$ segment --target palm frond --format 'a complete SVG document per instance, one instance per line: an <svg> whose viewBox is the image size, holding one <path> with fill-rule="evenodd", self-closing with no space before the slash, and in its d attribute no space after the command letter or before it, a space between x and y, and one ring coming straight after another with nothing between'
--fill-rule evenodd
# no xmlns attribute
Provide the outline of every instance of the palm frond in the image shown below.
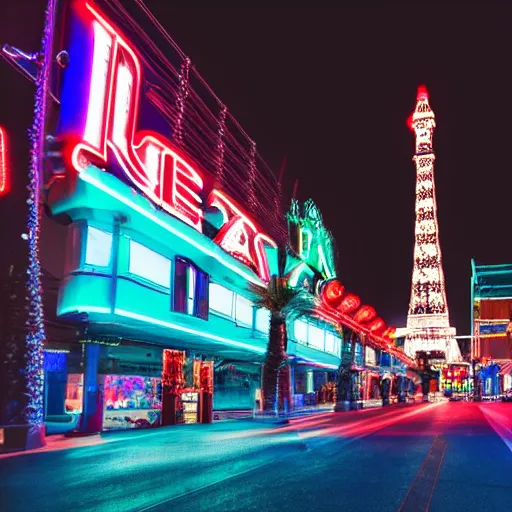
<svg viewBox="0 0 512 512"><path fill-rule="evenodd" d="M272 277L266 287L263 287L251 284L251 291L256 295L255 304L259 307L267 308L273 314L278 314L291 318L295 318L313 312L317 305L314 296L302 288L293 288L289 287L287 279L283 277L273 276Z"/></svg>

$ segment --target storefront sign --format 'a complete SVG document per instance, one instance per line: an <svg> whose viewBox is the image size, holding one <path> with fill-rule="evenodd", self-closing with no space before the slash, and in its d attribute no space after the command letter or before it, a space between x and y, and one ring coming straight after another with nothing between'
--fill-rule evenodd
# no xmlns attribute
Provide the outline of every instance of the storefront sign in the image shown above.
<svg viewBox="0 0 512 512"><path fill-rule="evenodd" d="M482 321L479 322L480 328L479 334L482 336L487 335L505 335L507 327L509 322L507 321L500 323L486 323Z"/></svg>
<svg viewBox="0 0 512 512"><path fill-rule="evenodd" d="M216 243L239 260L256 270L261 279L268 281L269 271L264 248L265 244L276 248L275 242L259 230L250 218L224 193L213 188L212 180L165 136L151 128L155 118L161 126L161 112L144 96L144 69L136 50L122 33L117 29L91 3L85 3L85 9L78 9L70 33L70 67L65 70L61 109L61 138L73 140L70 150L72 167L79 172L85 172L90 163L121 177L139 190L154 203L173 216L202 232L203 213L206 208L216 207L222 212L223 224L215 239ZM89 85L79 92L77 78Z"/></svg>

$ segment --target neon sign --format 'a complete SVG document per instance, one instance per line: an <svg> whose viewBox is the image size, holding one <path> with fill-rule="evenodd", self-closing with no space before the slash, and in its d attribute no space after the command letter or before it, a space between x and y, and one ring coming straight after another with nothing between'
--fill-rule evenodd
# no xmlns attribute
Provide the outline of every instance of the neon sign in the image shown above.
<svg viewBox="0 0 512 512"><path fill-rule="evenodd" d="M227 252L250 267L265 281L270 280L269 269L264 249L265 244L276 248L275 242L259 230L250 218L225 193L214 189L207 190L207 184L194 164L166 138L160 133L146 129L139 129L141 109L143 78L141 63L135 51L124 36L91 4L86 3L86 37L92 40L91 49L93 54L87 70L81 69L90 75L90 83L84 93L89 97L83 106L84 116L76 116L71 124L64 123L63 134L79 133L79 143L74 142L71 152L71 166L81 174L90 164L110 171L119 168L122 175L154 203L173 216L202 233L203 212L206 207L217 207L223 214L223 223L214 241Z"/></svg>
<svg viewBox="0 0 512 512"><path fill-rule="evenodd" d="M4 128L0 126L0 196L7 194L9 190L9 174L7 148L6 143L7 136Z"/></svg>

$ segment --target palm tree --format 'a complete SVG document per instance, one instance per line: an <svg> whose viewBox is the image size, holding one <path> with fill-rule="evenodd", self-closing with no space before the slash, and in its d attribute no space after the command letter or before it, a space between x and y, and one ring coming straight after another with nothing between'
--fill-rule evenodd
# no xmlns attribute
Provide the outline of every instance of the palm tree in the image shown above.
<svg viewBox="0 0 512 512"><path fill-rule="evenodd" d="M287 344L288 340L286 322L290 319L314 312L316 305L314 297L303 288L293 288L289 287L287 278L283 276L286 253L284 249L279 249L279 276L272 276L266 287L251 285L251 290L257 297L254 302L256 306L266 308L270 313L270 328L266 356L263 368L262 383L263 409L266 413L282 408L276 402L279 377L285 377L285 384L280 386L284 393L283 398L289 398L288 371L286 366L287 354Z"/></svg>

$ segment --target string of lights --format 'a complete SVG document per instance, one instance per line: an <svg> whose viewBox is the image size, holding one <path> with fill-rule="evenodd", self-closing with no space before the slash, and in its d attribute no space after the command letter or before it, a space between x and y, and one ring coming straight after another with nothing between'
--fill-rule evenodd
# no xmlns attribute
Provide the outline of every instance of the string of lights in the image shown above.
<svg viewBox="0 0 512 512"><path fill-rule="evenodd" d="M110 15L122 29L130 28L130 39L135 40L145 64L151 71L146 89L150 92L149 99L156 104L174 132L173 137L181 147L206 170L215 176L229 194L244 207L253 212L260 222L262 228L278 241L285 242L287 234L286 224L276 206L282 204L277 196L280 192L276 176L256 150L251 139L183 52L141 0L133 0L130 13L127 9L128 3L117 0L104 0L99 3L106 5ZM152 23L155 34L147 35L147 19ZM146 21L143 30L134 19ZM161 88L155 84L166 84Z"/></svg>
<svg viewBox="0 0 512 512"><path fill-rule="evenodd" d="M441 259L436 212L434 181L434 164L435 156L433 152L433 133L435 126L435 116L430 107L426 90L419 90L416 107L411 119L411 129L415 132L416 142L416 150L414 158L417 171L416 198L416 218L414 258L414 263L409 311L409 315L420 314L447 314L445 287L441 264Z"/></svg>
<svg viewBox="0 0 512 512"><path fill-rule="evenodd" d="M221 185L224 181L224 140L226 128L226 123L227 107L223 104L219 112L218 127L218 132L217 155L217 179Z"/></svg>
<svg viewBox="0 0 512 512"><path fill-rule="evenodd" d="M51 67L51 48L53 35L55 0L49 0L45 16L41 50L37 60L39 67L36 83L36 89L33 124L30 133L31 144L27 203L28 207L27 232L28 250L28 261L26 286L28 314L26 324L26 359L27 363L25 371L28 399L25 415L25 419L30 425L38 427L43 425L44 419L43 407L44 393L44 357L43 346L46 338L42 297L41 268L39 253L40 221L40 177L42 166L41 160L44 140L45 116L49 78Z"/></svg>

